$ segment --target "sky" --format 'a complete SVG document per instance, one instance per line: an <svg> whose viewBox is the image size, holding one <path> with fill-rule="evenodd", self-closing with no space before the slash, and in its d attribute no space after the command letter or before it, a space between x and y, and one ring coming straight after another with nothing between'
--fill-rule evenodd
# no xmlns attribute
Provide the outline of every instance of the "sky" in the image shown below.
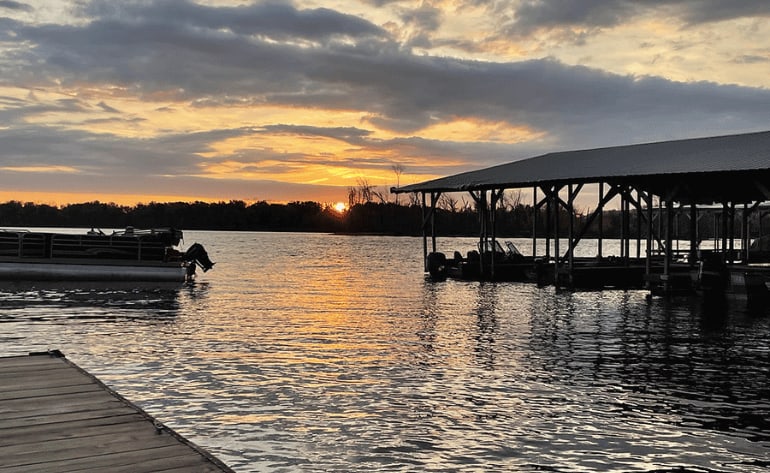
<svg viewBox="0 0 770 473"><path fill-rule="evenodd" d="M770 130L770 3L753 0L327 0L266 1L168 0L0 0L0 201L16 200L58 205L96 200L121 204L176 201L346 202L349 189L363 183L385 189L557 151Z"/></svg>

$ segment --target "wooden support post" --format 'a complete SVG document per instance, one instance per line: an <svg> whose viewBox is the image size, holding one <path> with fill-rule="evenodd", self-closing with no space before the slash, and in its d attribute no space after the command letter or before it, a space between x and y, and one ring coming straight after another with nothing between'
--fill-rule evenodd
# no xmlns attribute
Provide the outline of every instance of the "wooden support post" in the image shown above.
<svg viewBox="0 0 770 473"><path fill-rule="evenodd" d="M653 254L652 250L653 238L653 198L652 194L648 192L645 197L648 217L647 220L647 229L646 252L645 272L648 280L648 282L651 275L652 263L652 258Z"/></svg>
<svg viewBox="0 0 770 473"><path fill-rule="evenodd" d="M735 207L735 203L731 202L729 206L729 250L727 262L734 263L735 259L735 252L734 254L735 246L735 214L736 216Z"/></svg>
<svg viewBox="0 0 770 473"><path fill-rule="evenodd" d="M428 253L427 234L426 229L429 223L432 243L432 252L436 252L436 241L435 222L436 204L441 192L431 193L431 205L429 210L427 210L427 203L426 192L422 192L422 206L421 210L422 214L422 233L423 245L424 271L428 272Z"/></svg>
<svg viewBox="0 0 770 473"><path fill-rule="evenodd" d="M625 257L625 250L626 228L626 201L624 193L621 192L620 197L620 243L620 256L621 258Z"/></svg>
<svg viewBox="0 0 770 473"><path fill-rule="evenodd" d="M480 255L479 261L480 267L480 275L483 280L485 276L484 267L484 251L486 248L486 242L488 233L487 224L487 199L486 190L479 191L479 210L481 221L481 226L479 251Z"/></svg>
<svg viewBox="0 0 770 473"><path fill-rule="evenodd" d="M657 232L659 244L663 235L663 199L661 195L658 200L658 213Z"/></svg>
<svg viewBox="0 0 770 473"><path fill-rule="evenodd" d="M432 252L436 252L437 247L436 246L435 218L436 210L436 205L439 197L441 193L431 193L431 208L430 212L431 214L431 230L432 248Z"/></svg>
<svg viewBox="0 0 770 473"><path fill-rule="evenodd" d="M600 260L602 258L603 248L603 213L604 187L604 183L600 181L599 186L599 202L598 227L598 241L597 256Z"/></svg>
<svg viewBox="0 0 770 473"><path fill-rule="evenodd" d="M741 244L742 254L742 259L744 264L748 264L750 259L750 253L749 248L750 244L749 229L749 223L750 211L747 203L744 203L742 215L742 230L741 234L742 238Z"/></svg>
<svg viewBox="0 0 770 473"><path fill-rule="evenodd" d="M636 204L637 233L636 248L636 258L638 261L641 257L641 246L642 228L642 224L643 216L641 202L641 194L639 190L636 190Z"/></svg>
<svg viewBox="0 0 770 473"><path fill-rule="evenodd" d="M629 265L631 255L630 252L630 242L632 237L631 226L631 201L630 192L628 189L626 192L625 207L626 205L625 214L625 225L626 227L625 231L626 237L624 245L625 245L625 266Z"/></svg>
<svg viewBox="0 0 770 473"><path fill-rule="evenodd" d="M501 190L499 195L494 189L490 193L491 202L490 203L490 219L491 235L490 276L491 280L495 280L496 247L496 208L499 197L502 193Z"/></svg>
<svg viewBox="0 0 770 473"><path fill-rule="evenodd" d="M552 198L550 194L550 187L548 190L544 189L546 205L546 213L545 244L546 248L545 252L546 262L550 262L551 248L552 217Z"/></svg>
<svg viewBox="0 0 770 473"><path fill-rule="evenodd" d="M665 243L664 268L664 274L666 277L664 283L664 288L665 292L669 292L670 288L670 280L669 282L671 265L673 253L673 215L674 213L672 200L667 199L665 204L666 208Z"/></svg>
<svg viewBox="0 0 770 473"><path fill-rule="evenodd" d="M554 275L556 288L558 288L559 279L560 249L560 238L559 234L560 230L560 215L559 190L558 186L554 186L552 194L551 193L555 208L554 215Z"/></svg>
<svg viewBox="0 0 770 473"><path fill-rule="evenodd" d="M694 264L698 258L698 232L697 230L698 226L697 205L694 203L690 203L690 216L689 229L690 245L688 261L690 264Z"/></svg>
<svg viewBox="0 0 770 473"><path fill-rule="evenodd" d="M537 186L533 186L533 204L532 233L532 255L533 261L537 256L537 228L538 220L539 208L537 200Z"/></svg>
<svg viewBox="0 0 770 473"><path fill-rule="evenodd" d="M426 222L426 193L422 191L422 231L423 245L424 267L424 271L426 272L429 270L428 265L428 257L427 245Z"/></svg>
<svg viewBox="0 0 770 473"><path fill-rule="evenodd" d="M726 254L728 247L728 237L729 227L728 223L729 215L729 204L725 202L723 205L722 220L721 224L722 230L722 243L721 247L723 255L726 262Z"/></svg>
<svg viewBox="0 0 770 473"><path fill-rule="evenodd" d="M567 276L569 279L569 285L572 286L572 272L575 266L575 248L574 244L575 230L575 208L574 204L575 200L575 194L571 183L567 188L567 212L569 215L568 238L567 255L567 269L569 273Z"/></svg>

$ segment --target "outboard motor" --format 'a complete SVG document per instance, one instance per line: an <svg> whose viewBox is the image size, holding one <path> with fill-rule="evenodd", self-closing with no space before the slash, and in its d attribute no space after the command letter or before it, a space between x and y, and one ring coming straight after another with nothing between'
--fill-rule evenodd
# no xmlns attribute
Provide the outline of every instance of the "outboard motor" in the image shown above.
<svg viewBox="0 0 770 473"><path fill-rule="evenodd" d="M206 251L202 245L197 242L188 248L183 257L184 261L197 263L203 270L205 272L212 268L215 263L211 262Z"/></svg>
<svg viewBox="0 0 770 473"><path fill-rule="evenodd" d="M432 252L427 255L427 260L428 272L433 279L440 280L446 279L447 273L447 260L445 254L440 252Z"/></svg>

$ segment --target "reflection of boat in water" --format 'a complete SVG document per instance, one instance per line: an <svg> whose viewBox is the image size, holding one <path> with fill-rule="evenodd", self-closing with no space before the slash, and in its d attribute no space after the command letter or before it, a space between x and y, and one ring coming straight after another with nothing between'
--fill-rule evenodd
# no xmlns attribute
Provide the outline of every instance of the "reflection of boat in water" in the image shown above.
<svg viewBox="0 0 770 473"><path fill-rule="evenodd" d="M727 256L725 252L707 251L700 252L697 270L692 276L696 292L709 296L721 296L725 295L740 299L745 299L753 303L765 303L770 301L770 267L767 263L767 255L760 255L758 250L767 251L753 244L749 249L749 261L740 261L729 263L725 260Z"/></svg>
<svg viewBox="0 0 770 473"><path fill-rule="evenodd" d="M13 323L22 321L26 323L71 320L91 320L103 322L114 322L128 319L147 320L163 320L177 316L184 305L196 299L204 299L208 297L209 285L207 281L193 281L186 283L173 282L119 281L55 281L51 280L23 281L0 280L0 305L3 309L0 315L0 328L6 323Z"/></svg>
<svg viewBox="0 0 770 473"><path fill-rule="evenodd" d="M478 250L469 251L464 258L461 253L456 251L451 259L447 258L443 253L437 252L428 254L428 271L433 279L442 279L448 277L455 279L470 280L480 280L485 279L503 281L525 281L533 278L534 258L524 256L513 243L509 241L505 242L506 249L497 241L487 240L478 244Z"/></svg>
<svg viewBox="0 0 770 473"><path fill-rule="evenodd" d="M183 232L173 229L136 230L127 226L126 230L106 234L94 229L84 234L72 234L10 230L0 230L0 279L10 280L97 281L111 281L182 282L194 277L196 267L200 266L204 272L214 267L202 245L195 243L182 253L178 248Z"/></svg>

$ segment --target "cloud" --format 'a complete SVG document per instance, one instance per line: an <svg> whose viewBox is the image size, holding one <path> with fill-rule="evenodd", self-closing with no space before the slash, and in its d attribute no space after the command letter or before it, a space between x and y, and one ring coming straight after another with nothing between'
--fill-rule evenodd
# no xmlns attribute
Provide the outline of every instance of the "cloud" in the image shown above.
<svg viewBox="0 0 770 473"><path fill-rule="evenodd" d="M770 62L770 54L766 55L760 55L745 54L737 56L732 61L739 64L750 64L765 63Z"/></svg>
<svg viewBox="0 0 770 473"><path fill-rule="evenodd" d="M351 37L357 40L353 48L359 55L378 50L366 44L386 40L384 30L356 17L337 13L327 9L297 10L287 5L259 4L247 7L218 8L199 6L183 0L170 0L156 3L93 2L82 13L97 15L85 24L58 24L34 25L8 21L7 31L14 33L8 40L18 45L12 59L5 59L6 72L0 82L49 84L52 80L69 86L84 81L122 86L146 97L153 93L174 91L180 98L200 98L206 95L256 95L294 91L308 82L306 75L315 67L325 67L312 58L319 52L350 49Z"/></svg>
<svg viewBox="0 0 770 473"><path fill-rule="evenodd" d="M210 31L230 31L237 35L259 35L281 41L288 38L324 42L341 37L381 36L385 34L383 30L369 22L353 15L343 14L327 8L320 8L299 10L284 2L266 2L230 7L216 7L201 5L185 0L165 0L158 2L150 2L99 0L86 3L79 14L88 19L96 18L105 22L122 22L147 25L158 22L178 28L195 28Z"/></svg>
<svg viewBox="0 0 770 473"><path fill-rule="evenodd" d="M0 103L4 103L4 107L0 109L0 123L21 123L33 116L50 113L82 114L90 111L90 107L84 102L76 98L63 98L51 101L43 102L36 100L33 95L32 100L7 97L0 98Z"/></svg>
<svg viewBox="0 0 770 473"><path fill-rule="evenodd" d="M401 9L399 15L404 24L413 26L422 31L435 31L440 27L443 14L442 10L428 4L423 4L418 7L411 9Z"/></svg>
<svg viewBox="0 0 770 473"><path fill-rule="evenodd" d="M269 4L224 8L204 7L181 0L155 3L95 2L86 11L102 15L83 25L17 25L18 41L33 45L24 53L17 53L17 65L1 80L40 83L41 78L67 84L91 83L106 86L117 84L149 100L156 92L211 105L232 102L326 109L361 110L371 126L411 135L433 123L461 117L475 117L517 125L526 124L552 135L549 146L587 146L586 133L602 143L634 142L651 137L653 128L671 130L672 135L687 135L713 129L738 130L769 122L770 90L706 83L680 83L659 78L616 75L546 59L501 63L415 55L382 36L382 31L354 17L319 10L305 11ZM279 42L262 40L260 32L275 38L328 38L341 33L359 35L358 42L309 47L291 41ZM628 8L623 1L611 2L601 20L593 19L595 24L607 24ZM592 16L583 11L561 11L561 21L585 21ZM221 33L218 28L226 24L245 34ZM306 18L317 18L320 23L306 30L303 25ZM578 2L588 11L599 6L594 2ZM525 13L550 3L535 1ZM33 107L25 113L40 111Z"/></svg>
<svg viewBox="0 0 770 473"><path fill-rule="evenodd" d="M0 0L0 9L5 9L14 11L29 12L35 11L33 7L27 4L14 1L10 0Z"/></svg>
<svg viewBox="0 0 770 473"><path fill-rule="evenodd" d="M770 3L752 0L734 0L727 2L719 0L681 0L677 2L672 2L680 7L681 16L689 25L722 21L743 18L770 17Z"/></svg>
<svg viewBox="0 0 770 473"><path fill-rule="evenodd" d="M201 184L203 169L234 163L251 172L290 173L292 166L313 165L387 170L394 162L405 164L411 174L449 174L474 167L491 165L550 151L759 130L770 124L770 90L703 81L681 82L653 76L614 74L549 58L497 62L414 54L411 47L431 44L444 19L441 9L424 5L411 11L385 1L375 3L398 12L405 26L414 29L405 42L364 18L323 8L302 9L287 3L260 3L230 7L206 6L183 0L113 2L100 0L81 4L79 21L40 24L0 18L2 45L0 86L44 92L23 98L0 95L0 142L0 166L28 167L67 166L78 171L62 177L75 187L89 178L96 186L116 175L129 182L175 188L182 182ZM509 26L520 33L565 27L602 28L617 26L657 7L674 11L684 21L695 22L767 14L768 8L740 1L732 11L716 7L707 15L698 13L695 1L611 1L560 2L543 0L513 3ZM111 123L158 123L149 117L159 109L179 115L219 109L254 109L254 120L188 133L155 129L139 138L104 132ZM420 134L438 125L461 122L532 130L536 139L501 141L467 138L428 139ZM344 151L330 156L322 150L282 152L269 146L273 136L337 142ZM332 118L312 125L303 119L303 111L358 115L357 126L337 125ZM297 124L284 119L261 122L261 107L296 111ZM748 64L767 61L760 50L736 59ZM83 126L105 125L99 132L64 123L64 117L76 117ZM241 148L221 151L218 145L229 140ZM145 100L143 111L135 111L134 103ZM70 96L54 100L50 91ZM24 181L33 186L32 172Z"/></svg>
<svg viewBox="0 0 770 473"><path fill-rule="evenodd" d="M588 27L605 27L614 26L624 21L627 16L636 12L639 5L635 2L620 0L587 0L578 2L559 0L537 0L533 1L524 1L516 3L512 12L515 20L508 30L523 35L527 35L538 29L575 26Z"/></svg>
<svg viewBox="0 0 770 473"><path fill-rule="evenodd" d="M85 82L108 86L116 84L148 99L156 93L175 94L177 98L215 103L233 101L319 108L356 109L368 114L370 124L403 133L414 133L436 121L458 116L472 116L518 124L527 122L545 131L584 129L598 123L610 133L617 132L617 121L682 121L684 113L697 114L707 122L737 116L736 127L767 116L768 91L704 83L688 84L658 79L616 75L546 59L507 63L484 62L414 55L386 38L380 29L360 19L322 9L299 11L288 5L262 4L240 7L205 7L182 0L170 0L162 2L93 2L83 11L97 17L83 25L17 25L18 42L33 44L25 53L17 53L16 64L1 80L40 83L41 78L74 85ZM573 7L557 9L561 2L542 1L524 3L517 12L530 24L589 22L595 25L611 24L632 8L627 1L566 2ZM340 34L353 35L357 42L307 47L290 39L327 39ZM690 1L666 2L690 7ZM267 37L286 39L282 42L262 40ZM665 2L641 2L645 6ZM220 32L228 24L232 32Z"/></svg>
<svg viewBox="0 0 770 473"><path fill-rule="evenodd" d="M108 105L103 101L96 105L104 111L110 113L120 113L120 111Z"/></svg>
<svg viewBox="0 0 770 473"><path fill-rule="evenodd" d="M568 31L573 33L575 38L584 39L586 33L590 34L604 28L610 28L625 24L643 16L665 16L679 19L682 23L690 26L748 17L770 17L770 3L751 0L722 1L724 0L586 0L579 1L562 0L520 0L512 2L493 3L490 8L501 15L503 27L502 33L516 37L530 36L539 31Z"/></svg>
<svg viewBox="0 0 770 473"><path fill-rule="evenodd" d="M0 130L0 142L4 143L0 159L0 167L25 167L67 166L75 168L82 175L110 177L121 176L131 179L149 175L192 175L197 173L199 165L205 159L200 155L210 150L210 145L221 140L251 133L251 129L212 130L198 133L168 134L153 138L135 138L41 125L19 125Z"/></svg>
<svg viewBox="0 0 770 473"><path fill-rule="evenodd" d="M316 136L330 138L356 145L364 143L366 138L371 135L371 131L352 127L329 127L307 126L302 126L283 124L277 124L263 126L260 133L297 135L312 136Z"/></svg>

